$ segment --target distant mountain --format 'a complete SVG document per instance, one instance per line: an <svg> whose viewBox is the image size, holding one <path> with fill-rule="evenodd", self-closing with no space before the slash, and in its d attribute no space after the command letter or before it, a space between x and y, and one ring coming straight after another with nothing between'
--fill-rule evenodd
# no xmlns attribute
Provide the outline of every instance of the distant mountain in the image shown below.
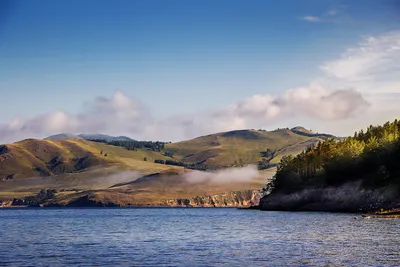
<svg viewBox="0 0 400 267"><path fill-rule="evenodd" d="M71 138L76 139L83 139L83 138L77 135L76 135L69 133L59 133L61 134L52 135L48 137L44 138L44 140L58 140L73 139Z"/></svg>
<svg viewBox="0 0 400 267"><path fill-rule="evenodd" d="M102 134L81 134L77 136L87 140L103 140L107 142L116 141L135 141L134 139L124 136L113 136Z"/></svg>
<svg viewBox="0 0 400 267"><path fill-rule="evenodd" d="M59 140L72 139L76 139L95 140L103 140L107 142L116 141L135 141L134 139L124 136L113 136L102 134L82 134L76 135L69 133L62 133L54 135L44 138L44 140Z"/></svg>

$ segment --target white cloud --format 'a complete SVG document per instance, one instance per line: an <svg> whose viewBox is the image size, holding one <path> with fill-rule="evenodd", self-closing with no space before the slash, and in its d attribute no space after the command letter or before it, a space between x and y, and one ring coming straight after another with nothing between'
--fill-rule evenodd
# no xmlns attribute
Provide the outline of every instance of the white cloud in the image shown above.
<svg viewBox="0 0 400 267"><path fill-rule="evenodd" d="M360 127L387 117L400 116L400 108L395 100L389 109L386 101L375 101L380 94L396 94L390 99L400 99L400 32L393 32L379 36L367 37L355 47L347 49L340 58L323 63L321 67L323 74L308 85L289 89L277 95L267 94L258 94L221 108L192 114L183 114L162 120L157 120L143 104L120 91L116 91L110 98L100 97L86 104L83 112L76 114L69 114L62 111L56 111L33 118L17 118L8 124L0 125L0 143L14 141L30 137L42 138L48 135L62 132L83 133L102 133L120 135L128 135L138 139L151 140L177 141L211 133L237 129L256 128L286 123L292 121L323 132L331 131L336 134L351 133Z"/></svg>
<svg viewBox="0 0 400 267"><path fill-rule="evenodd" d="M321 20L321 18L314 16L305 16L301 18L302 20L310 22L320 22Z"/></svg>
<svg viewBox="0 0 400 267"><path fill-rule="evenodd" d="M303 116L327 120L339 120L349 117L367 106L367 103L358 92L351 90L335 90L325 87L318 83L312 83L308 86L290 89L281 95L275 96L269 94L261 95L256 95L233 104L227 107L195 114L178 115L164 120L154 120L147 110L143 108L143 105L129 97L120 91L116 91L112 98L97 98L91 103L87 104L85 112L75 115L68 114L61 111L57 111L34 118L25 120L17 118L8 125L0 126L1 142L7 142L29 137L42 137L63 132L82 133L103 133L119 135L123 134L133 136L134 138L160 140L180 140L194 137L199 135L230 130L259 127L288 117Z"/></svg>
<svg viewBox="0 0 400 267"><path fill-rule="evenodd" d="M328 10L327 14L330 16L334 16L338 14L338 10L334 8L330 8L332 9Z"/></svg>
<svg viewBox="0 0 400 267"><path fill-rule="evenodd" d="M12 122L7 125L0 125L0 142L4 143L30 137L37 138L41 138L53 134L64 132L81 133L99 133L106 132L112 134L128 133L133 134L142 131L142 127L149 118L146 114L145 110L139 102L135 101L120 91L116 91L111 98L98 97L91 103L87 103L85 107L85 111L76 115L68 114L62 111L55 111L33 118L28 119L20 118L15 118Z"/></svg>
<svg viewBox="0 0 400 267"><path fill-rule="evenodd" d="M400 92L399 86L400 82L400 32L393 32L384 35L373 37L366 37L358 46L348 49L339 59L327 62L320 67L325 73L327 78L333 83L350 86L364 92L386 93L387 92Z"/></svg>
<svg viewBox="0 0 400 267"><path fill-rule="evenodd" d="M337 22L338 20L337 16L343 13L345 6L341 5L330 9L324 13L317 16L311 15L309 15L301 17L302 20L309 22Z"/></svg>

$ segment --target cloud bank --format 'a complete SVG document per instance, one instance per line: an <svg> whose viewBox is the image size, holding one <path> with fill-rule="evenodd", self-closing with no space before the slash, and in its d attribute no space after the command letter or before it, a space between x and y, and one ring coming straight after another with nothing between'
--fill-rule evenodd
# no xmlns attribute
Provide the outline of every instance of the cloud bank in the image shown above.
<svg viewBox="0 0 400 267"><path fill-rule="evenodd" d="M117 91L109 98L99 97L84 105L83 111L77 114L69 114L61 110L50 112L34 118L16 118L8 124L0 125L0 143L6 143L30 137L39 138L62 132L79 133L101 133L132 136L136 139L149 140L177 141L209 133L238 129L259 128L293 119L307 119L317 125L331 125L333 121L341 123L349 128L360 127L353 122L365 122L361 118L373 111L375 115L379 113L381 107L392 106L387 102L383 104L377 100L377 95L388 93L396 94L400 93L400 32L392 32L380 36L366 37L357 45L346 50L338 59L325 62L321 65L322 75L305 86L287 89L278 95L266 94L255 95L219 109L205 111L195 114L183 114L162 120L158 120L144 104L130 97L122 91ZM390 112L400 115L400 108L396 109L397 103Z"/></svg>

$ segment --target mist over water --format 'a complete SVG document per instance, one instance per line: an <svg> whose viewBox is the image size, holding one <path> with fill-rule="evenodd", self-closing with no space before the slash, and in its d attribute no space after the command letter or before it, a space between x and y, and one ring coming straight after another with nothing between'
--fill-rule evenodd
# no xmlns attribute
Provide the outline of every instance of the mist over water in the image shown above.
<svg viewBox="0 0 400 267"><path fill-rule="evenodd" d="M237 168L232 168L220 170L213 172L191 172L184 174L186 180L191 183L195 183L210 182L216 184L231 183L248 182L259 176L258 170L255 165L248 165L248 166Z"/></svg>

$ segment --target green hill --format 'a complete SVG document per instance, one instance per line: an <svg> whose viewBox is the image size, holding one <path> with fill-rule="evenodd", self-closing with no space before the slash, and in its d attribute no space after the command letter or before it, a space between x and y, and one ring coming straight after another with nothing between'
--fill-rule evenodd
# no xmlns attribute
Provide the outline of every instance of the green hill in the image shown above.
<svg viewBox="0 0 400 267"><path fill-rule="evenodd" d="M309 136L287 129L279 129L274 131L254 130L240 130L214 134L200 137L191 140L175 143L165 144L165 152L176 160L186 163L195 163L207 166L212 169L216 169L224 167L235 167L250 164L256 164L261 161L266 161L272 164L278 163L282 156L289 154L295 154L299 153L307 147L325 138L323 135L315 134Z"/></svg>
<svg viewBox="0 0 400 267"><path fill-rule="evenodd" d="M0 146L0 200L34 195L42 189L57 189L57 202L68 203L79 197L96 195L100 200L122 198L121 203L162 205L165 201L228 192L243 192L243 190L253 190L261 188L275 171L274 165L284 156L290 154L296 154L323 139L318 135L309 136L287 129L280 129L273 131L240 130L209 135L178 143L159 143L143 142L146 146L137 141L95 142L82 139L48 140L29 139L11 144ZM203 167L201 169L214 170L264 163L259 169L267 169L259 172L259 178L240 182L216 184L206 182L190 183L181 175L188 172L196 172L182 166L170 165L174 162ZM156 159L163 164L155 163Z"/></svg>
<svg viewBox="0 0 400 267"><path fill-rule="evenodd" d="M122 167L137 170L144 173L151 173L155 171L168 169L170 167L153 163L155 159L169 159L157 152L146 150L129 151L121 147L112 146L102 143L93 142L80 139L54 140L44 140L28 139L22 141L7 145L0 146L0 180L8 180L41 176L51 176L66 173L82 172L92 167L118 165ZM144 161L145 156L147 161Z"/></svg>

